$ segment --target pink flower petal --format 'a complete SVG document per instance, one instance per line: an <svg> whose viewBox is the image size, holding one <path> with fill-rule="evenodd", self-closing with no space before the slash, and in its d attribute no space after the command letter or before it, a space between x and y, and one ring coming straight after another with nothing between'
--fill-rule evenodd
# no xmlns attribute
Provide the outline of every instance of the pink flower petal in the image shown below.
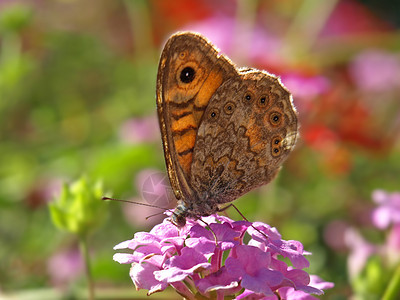
<svg viewBox="0 0 400 300"><path fill-rule="evenodd" d="M170 283L176 282L184 280L187 276L192 275L196 272L202 269L206 269L210 267L210 263L199 263L201 264L197 264L191 268L187 269L182 269L178 267L173 267L163 270L154 272L155 278L160 281Z"/></svg>
<svg viewBox="0 0 400 300"><path fill-rule="evenodd" d="M135 258L136 257L132 254L124 253L117 253L113 255L113 260L120 263L121 264L130 264L137 261Z"/></svg>
<svg viewBox="0 0 400 300"><path fill-rule="evenodd" d="M196 284L197 287L201 293L205 293L216 290L227 290L235 288L239 286L238 279L234 277L228 272L225 267L223 267L217 271L197 281Z"/></svg>
<svg viewBox="0 0 400 300"><path fill-rule="evenodd" d="M137 244L135 240L129 240L122 242L113 247L114 250L117 250L129 248L133 250L135 249Z"/></svg>
<svg viewBox="0 0 400 300"><path fill-rule="evenodd" d="M149 290L148 295L160 291L164 290L168 285L168 283L157 280L154 275L155 271L159 270L158 267L149 263L144 263L140 264L133 264L132 269L131 267L130 274L131 278L137 289L145 289Z"/></svg>
<svg viewBox="0 0 400 300"><path fill-rule="evenodd" d="M165 269L160 271L155 272L156 278L161 281L172 282L181 281L188 276L193 274L199 270L209 268L211 265L205 255L198 252L192 248L183 248L181 256L174 256L169 259L165 262Z"/></svg>

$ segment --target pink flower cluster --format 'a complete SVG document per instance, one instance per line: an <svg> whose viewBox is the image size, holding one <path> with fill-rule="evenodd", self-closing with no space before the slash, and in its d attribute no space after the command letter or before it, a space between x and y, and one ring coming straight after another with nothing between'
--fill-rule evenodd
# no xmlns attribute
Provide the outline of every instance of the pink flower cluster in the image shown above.
<svg viewBox="0 0 400 300"><path fill-rule="evenodd" d="M188 299L195 299L197 293L204 297L215 299L223 299L227 296L234 296L238 299L266 299L270 300L285 299L317 299L309 294L323 294L322 289L333 287L333 283L325 282L316 276L310 275L302 269L308 267L310 262L303 256L310 253L303 251L303 246L300 242L291 240L282 240L278 231L266 224L259 222L235 221L223 216L215 215L201 219L209 226L200 221L188 220L184 228L179 229L167 219L157 225L149 232L139 232L135 234L133 239L118 244L114 249L132 249L133 253L116 253L113 259L122 264L132 264L130 275L137 289L147 289L149 295L163 290L170 285L182 296ZM289 266L280 257L286 258L293 266ZM243 242L249 239L248 244Z"/></svg>
<svg viewBox="0 0 400 300"><path fill-rule="evenodd" d="M372 213L372 221L375 226L380 229L385 229L392 225L396 226L400 225L400 192L389 193L383 190L375 190L372 195L373 201L378 205Z"/></svg>
<svg viewBox="0 0 400 300"><path fill-rule="evenodd" d="M397 265L400 261L400 192L389 192L382 190L375 190L372 194L372 199L377 205L371 212L371 221L374 226L381 231L386 231L384 243L380 244L373 244L362 236L359 230L351 227L347 228L344 232L344 240L350 251L348 258L348 268L350 277L355 278L361 275L362 277L362 272L366 267L370 258L374 256L380 257L383 262L393 267Z"/></svg>

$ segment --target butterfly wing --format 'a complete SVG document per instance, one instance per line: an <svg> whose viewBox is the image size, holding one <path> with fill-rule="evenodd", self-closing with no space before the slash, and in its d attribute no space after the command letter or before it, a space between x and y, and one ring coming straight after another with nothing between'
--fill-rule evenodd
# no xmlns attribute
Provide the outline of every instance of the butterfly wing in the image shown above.
<svg viewBox="0 0 400 300"><path fill-rule="evenodd" d="M229 78L238 75L236 70L225 56L219 54L215 47L201 35L188 32L174 34L166 43L160 59L157 81L157 107L161 130L167 169L172 188L177 199L183 199L192 197L192 190L189 185L190 171L197 132L204 112L208 105L211 97L221 84Z"/></svg>
<svg viewBox="0 0 400 300"><path fill-rule="evenodd" d="M292 97L288 91L275 76L256 70L248 69L242 71L240 77L227 80L214 94L205 112L199 128L194 149L194 154L191 172L191 186L204 202L202 206L231 202L252 189L270 182L275 176L294 146L298 129L297 114L292 102Z"/></svg>

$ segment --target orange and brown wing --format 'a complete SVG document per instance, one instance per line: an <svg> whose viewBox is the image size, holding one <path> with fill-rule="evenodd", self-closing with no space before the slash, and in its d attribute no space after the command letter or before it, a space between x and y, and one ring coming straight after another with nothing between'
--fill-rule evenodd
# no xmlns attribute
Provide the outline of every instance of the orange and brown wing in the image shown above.
<svg viewBox="0 0 400 300"><path fill-rule="evenodd" d="M166 43L160 59L157 81L157 105L167 169L170 181L177 199L180 199L191 196L191 189L189 185L190 172L197 133L204 112L207 107L212 96L220 85L232 76L237 76L237 72L230 61L224 56L219 54L215 47L201 35L188 32L174 34Z"/></svg>
<svg viewBox="0 0 400 300"><path fill-rule="evenodd" d="M233 78L226 81L213 96L204 114L197 136L191 172L191 187L207 205L202 205L207 207L232 201L249 191L271 181L275 176L293 148L296 140L298 129L297 114L292 102L291 94L281 83L278 78L266 72L255 70L240 71L240 78Z"/></svg>

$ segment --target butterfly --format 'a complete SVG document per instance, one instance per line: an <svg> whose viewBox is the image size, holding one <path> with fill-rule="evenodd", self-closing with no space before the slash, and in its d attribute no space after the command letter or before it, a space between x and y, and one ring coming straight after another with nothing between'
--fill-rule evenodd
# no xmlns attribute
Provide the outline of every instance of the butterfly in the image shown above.
<svg viewBox="0 0 400 300"><path fill-rule="evenodd" d="M268 183L276 176L282 164L294 147L298 133L298 124L297 113L290 93L282 84L279 78L265 71L261 71L254 68L238 68L209 41L198 33L180 32L171 36L166 43L161 55L158 69L156 95L156 101L167 171L173 192L178 202L171 221L179 227L185 226L186 218L197 218L213 214L221 210L221 205L231 202L253 189Z"/></svg>

